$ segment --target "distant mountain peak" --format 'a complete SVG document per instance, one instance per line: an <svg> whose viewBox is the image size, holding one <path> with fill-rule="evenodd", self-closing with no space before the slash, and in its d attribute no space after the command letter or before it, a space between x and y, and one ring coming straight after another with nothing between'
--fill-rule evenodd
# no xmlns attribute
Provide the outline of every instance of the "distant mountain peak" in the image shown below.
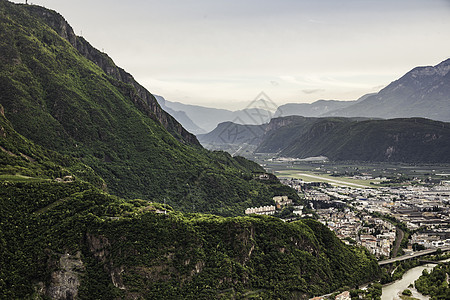
<svg viewBox="0 0 450 300"><path fill-rule="evenodd" d="M262 109L267 111L274 112L278 109L278 106L272 101L266 99L260 98L260 99L253 101L249 107L247 107L247 109L251 108L258 109Z"/></svg>
<svg viewBox="0 0 450 300"><path fill-rule="evenodd" d="M450 70L450 59L448 59L435 66L431 66L419 67L413 69L410 73L412 77L425 76L433 76L437 75L439 76L443 76L447 75Z"/></svg>
<svg viewBox="0 0 450 300"><path fill-rule="evenodd" d="M347 107L329 112L325 116L362 117L393 118L416 117L422 117L446 122L450 121L450 58L434 66L424 66L414 68L397 80L392 82L378 93Z"/></svg>

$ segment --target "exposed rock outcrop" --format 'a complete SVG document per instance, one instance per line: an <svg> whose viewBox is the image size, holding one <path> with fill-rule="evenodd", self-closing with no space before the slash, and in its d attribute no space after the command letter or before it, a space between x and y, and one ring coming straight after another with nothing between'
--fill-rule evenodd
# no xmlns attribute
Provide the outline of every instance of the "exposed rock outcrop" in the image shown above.
<svg viewBox="0 0 450 300"><path fill-rule="evenodd" d="M184 129L181 124L177 122L174 118L162 109L153 95L136 81L133 76L121 68L115 65L112 59L106 54L101 52L95 48L88 42L84 38L76 36L72 28L68 23L61 15L54 11L50 11L45 8L37 6L27 6L30 12L35 16L41 19L79 51L82 55L96 64L107 74L117 80L133 87L136 92L133 100L137 107L143 111L149 116L159 121L166 129L170 133L181 142L192 145L200 146L200 144L195 136Z"/></svg>
<svg viewBox="0 0 450 300"><path fill-rule="evenodd" d="M41 286L39 290L40 292L45 294L48 297L52 299L63 300L67 300L76 299L78 294L78 289L80 285L81 281L81 275L85 269L84 265L82 261L80 251L75 255L71 255L67 253L60 256L59 262L57 266L59 268L51 274L51 280L50 284L46 289Z"/></svg>
<svg viewBox="0 0 450 300"><path fill-rule="evenodd" d="M104 271L110 274L111 280L114 286L120 289L126 289L126 288L123 282L122 274L126 269L122 266L118 267L114 266L113 260L109 257L111 244L107 238L103 236L98 236L90 234L87 234L86 237L88 247L91 252L97 260L101 261L104 265Z"/></svg>

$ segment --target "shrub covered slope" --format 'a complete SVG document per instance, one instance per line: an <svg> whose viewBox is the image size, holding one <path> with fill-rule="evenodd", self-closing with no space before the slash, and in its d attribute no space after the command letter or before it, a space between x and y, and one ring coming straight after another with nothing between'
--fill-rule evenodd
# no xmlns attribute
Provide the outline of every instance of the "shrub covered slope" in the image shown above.
<svg viewBox="0 0 450 300"><path fill-rule="evenodd" d="M211 212L223 215L240 215L248 207L270 204L272 196L276 195L282 187L278 182L261 182L254 179L253 172L265 172L259 165L240 159L236 159L225 153L207 151L172 118L161 109L151 94L136 83L129 74L114 65L108 57L90 46L85 40L75 37L70 27L58 13L34 6L16 5L6 1L0 1L0 103L4 109L4 114L19 133L41 146L76 159L91 167L106 183L109 193L128 198L141 198L171 204L174 208L192 212Z"/></svg>
<svg viewBox="0 0 450 300"><path fill-rule="evenodd" d="M281 156L303 158L323 155L332 160L373 161L420 163L450 163L450 158L447 154L450 150L450 123L443 122L420 118L377 120L342 118L335 117L317 118L308 118L296 116L272 119L263 140L255 152L279 153Z"/></svg>
<svg viewBox="0 0 450 300"><path fill-rule="evenodd" d="M345 285L355 285L377 277L378 265L365 249L343 245L325 226L313 221L286 223L271 217L228 217L178 212L154 201L163 201L185 211L213 212L224 215L240 215L246 207L270 203L273 195L289 195L295 199L295 193L274 179L259 182L254 175L264 171L261 167L243 158L234 158L222 152L209 152L200 147L184 133L153 107L139 96L136 86L117 79L89 60L47 25L55 13L38 8L39 13L45 12L46 23L36 16L35 7L15 4L0 0L0 202L0 299L74 299L156 298L169 299L206 299L260 296L264 298L302 299L314 294L321 294Z"/></svg>
<svg viewBox="0 0 450 300"><path fill-rule="evenodd" d="M303 299L311 295L326 293L345 285L352 286L376 278L378 271L378 264L365 249L345 245L323 225L312 220L287 223L272 217L241 217L227 218L210 215L177 213L160 205L141 200L125 201L107 194L82 181L64 183L48 182L2 182L0 192L0 244L0 298L25 298L31 296L56 298L61 293L66 300L71 295L83 299L145 298L152 299L211 299L258 295L266 299ZM65 284L65 278L71 278L72 286Z"/></svg>
<svg viewBox="0 0 450 300"><path fill-rule="evenodd" d="M40 147L16 133L7 119L0 115L1 140L0 191L0 298L9 299L35 298L84 299L144 298L149 299L220 299L261 297L265 299L304 299L310 296L329 292L346 285L351 286L377 278L379 271L377 263L367 250L343 244L329 229L313 220L308 220L286 223L276 218L260 216L240 217L223 217L203 214L179 213L166 206L145 200L125 200L102 191L103 181L87 166L74 159ZM243 163L248 161L238 158Z"/></svg>

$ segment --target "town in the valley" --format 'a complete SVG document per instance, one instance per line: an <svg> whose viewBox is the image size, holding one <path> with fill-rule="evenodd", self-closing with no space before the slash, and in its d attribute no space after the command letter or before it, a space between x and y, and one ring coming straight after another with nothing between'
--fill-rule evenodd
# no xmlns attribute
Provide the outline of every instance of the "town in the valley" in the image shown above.
<svg viewBox="0 0 450 300"><path fill-rule="evenodd" d="M273 205L249 208L244 213L249 214L264 214L277 216L286 221L291 221L307 217L315 218L332 230L345 243L361 245L365 247L380 260L399 255L432 248L445 248L450 246L450 179L448 174L440 174L437 180L422 180L417 178L404 182L382 178L376 178L369 174L353 175L349 179L358 179L361 183L365 180L371 183L366 185L359 184L354 181L342 181L340 176L332 179L290 170L291 177L282 172L276 173L283 183L297 190L303 200L301 205L295 203L286 196L275 196ZM405 174L397 174L399 178Z"/></svg>

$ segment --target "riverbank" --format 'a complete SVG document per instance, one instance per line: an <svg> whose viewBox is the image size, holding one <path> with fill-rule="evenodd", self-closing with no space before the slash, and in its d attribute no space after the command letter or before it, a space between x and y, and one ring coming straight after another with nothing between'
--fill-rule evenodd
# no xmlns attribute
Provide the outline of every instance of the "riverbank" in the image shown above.
<svg viewBox="0 0 450 300"><path fill-rule="evenodd" d="M427 264L421 266L415 267L405 272L402 278L396 281L387 284L383 286L381 300L399 300L401 299L399 295L401 294L403 290L408 289L412 291L412 297L416 298L420 300L426 300L430 298L421 294L414 288L409 287L411 284L414 285L414 281L418 279L422 274L423 270L428 270L428 271L432 270L435 265L433 264Z"/></svg>
<svg viewBox="0 0 450 300"><path fill-rule="evenodd" d="M411 284L414 285L414 281L418 279L422 274L423 270L431 271L437 264L427 264L425 265L417 266L405 272L401 279L391 283L385 284L382 289L382 293L381 300L401 300L400 295L403 290L408 289L412 291L412 297L421 300L427 300L430 298L421 294L414 288L409 287ZM446 262L450 261L450 259L446 259L438 262Z"/></svg>

